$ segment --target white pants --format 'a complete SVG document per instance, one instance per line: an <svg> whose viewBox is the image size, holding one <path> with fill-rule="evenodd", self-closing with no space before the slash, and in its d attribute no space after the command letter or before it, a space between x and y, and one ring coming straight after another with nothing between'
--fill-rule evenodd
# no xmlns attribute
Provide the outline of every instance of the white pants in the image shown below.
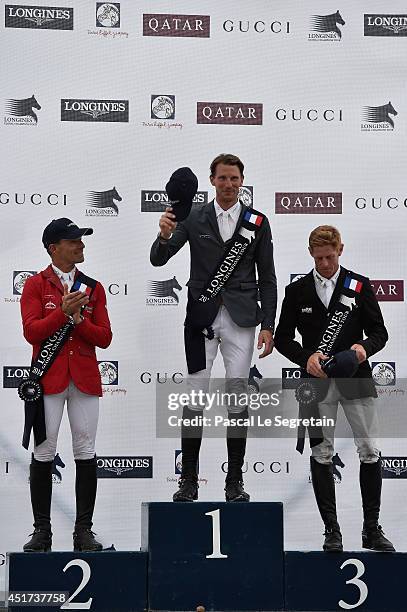
<svg viewBox="0 0 407 612"><path fill-rule="evenodd" d="M374 398L370 397L348 400L342 397L334 381L331 381L327 394L324 400L319 403L319 411L320 417L325 417L333 419L336 424L337 417L338 401L342 406L346 417L351 427L359 458L362 463L374 463L379 460L380 452L376 438L379 433L379 426L376 407L374 402ZM312 455L319 463L326 464L331 463L334 452L334 428L323 428L324 441L312 448Z"/></svg>
<svg viewBox="0 0 407 612"><path fill-rule="evenodd" d="M73 453L75 459L84 460L93 458L95 454L95 442L99 412L99 397L83 393L71 381L68 387L61 393L44 395L44 407L47 439L39 445L34 447L34 458L39 461L48 462L54 459L56 452L58 435L63 413L65 401L67 402L67 411L71 429Z"/></svg>
<svg viewBox="0 0 407 612"><path fill-rule="evenodd" d="M247 385L253 352L256 327L250 327L246 328L238 326L231 318L225 306L221 306L212 326L215 337L211 340L205 339L206 368L193 374L189 374L187 380L188 392L201 390L205 393L209 391L209 382L213 364L219 347L222 355L225 368L226 388L227 392L239 394L247 393ZM242 412L245 408L239 405L235 406L230 405L227 410L232 413ZM191 409L200 410L200 407L190 406Z"/></svg>

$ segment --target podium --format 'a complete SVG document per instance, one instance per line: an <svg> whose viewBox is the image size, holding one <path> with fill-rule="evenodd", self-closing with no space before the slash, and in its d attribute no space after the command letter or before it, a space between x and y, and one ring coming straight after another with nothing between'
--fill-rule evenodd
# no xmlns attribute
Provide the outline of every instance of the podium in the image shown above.
<svg viewBox="0 0 407 612"><path fill-rule="evenodd" d="M407 555L403 553L379 553L358 551L337 554L320 552L285 552L285 589L287 610L306 611L355 610L374 612L398 612L406 609L405 596L405 585L402 577L407 566Z"/></svg>
<svg viewBox="0 0 407 612"><path fill-rule="evenodd" d="M195 610L199 604L207 610L232 610L282 610L284 606L283 571L283 509L281 503L240 503L199 502L195 503L142 503L142 550L148 551L148 597L150 610Z"/></svg>
<svg viewBox="0 0 407 612"><path fill-rule="evenodd" d="M7 553L7 565L6 586L9 592L9 612L26 612L30 610L44 610L48 612L63 610L91 610L91 612L144 612L147 607L147 554L142 552L106 552L89 553L61 552L37 553ZM27 602L30 594L39 594L64 593L64 599L57 597L43 599L44 607L40 604L37 597L31 597L31 601L36 607L18 604L18 600Z"/></svg>

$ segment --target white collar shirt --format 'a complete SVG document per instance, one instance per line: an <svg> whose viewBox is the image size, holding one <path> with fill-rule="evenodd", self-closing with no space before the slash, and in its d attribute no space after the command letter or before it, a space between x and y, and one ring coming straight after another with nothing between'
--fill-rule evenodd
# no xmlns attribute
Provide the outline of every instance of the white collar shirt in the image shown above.
<svg viewBox="0 0 407 612"><path fill-rule="evenodd" d="M337 271L330 279L328 279L320 275L314 267L313 273L316 291L318 296L327 309L333 294L340 272L340 267Z"/></svg>
<svg viewBox="0 0 407 612"><path fill-rule="evenodd" d="M51 264L53 269L55 273L61 281L62 285L67 284L68 288L68 291L70 291L72 287L73 284L76 271L76 267L75 267L69 272L63 272L53 264Z"/></svg>
<svg viewBox="0 0 407 612"><path fill-rule="evenodd" d="M224 242L231 238L236 228L237 223L240 215L241 209L241 203L238 201L230 208L227 211L223 210L215 199L214 204L215 212L217 219L220 234Z"/></svg>

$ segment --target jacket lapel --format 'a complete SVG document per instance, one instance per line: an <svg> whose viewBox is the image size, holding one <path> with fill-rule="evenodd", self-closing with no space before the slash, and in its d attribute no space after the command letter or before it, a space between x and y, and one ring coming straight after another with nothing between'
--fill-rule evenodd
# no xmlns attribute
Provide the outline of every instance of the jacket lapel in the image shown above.
<svg viewBox="0 0 407 612"><path fill-rule="evenodd" d="M208 222L218 241L222 244L224 244L224 242L220 234L216 215L214 205L214 200L212 200L208 205L206 212Z"/></svg>
<svg viewBox="0 0 407 612"><path fill-rule="evenodd" d="M316 291L314 278L312 270L305 277L303 288L303 296L302 303L309 303L316 306L317 309L327 312L325 306L318 296Z"/></svg>
<svg viewBox="0 0 407 612"><path fill-rule="evenodd" d="M55 286L55 288L63 294L64 290L63 286L59 278L54 271L51 264L42 272L43 276L48 279L51 284Z"/></svg>

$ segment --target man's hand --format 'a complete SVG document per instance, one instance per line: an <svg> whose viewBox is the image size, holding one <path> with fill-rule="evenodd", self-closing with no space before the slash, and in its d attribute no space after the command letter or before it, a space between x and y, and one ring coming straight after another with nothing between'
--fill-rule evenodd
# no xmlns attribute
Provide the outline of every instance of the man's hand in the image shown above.
<svg viewBox="0 0 407 612"><path fill-rule="evenodd" d="M174 231L176 227L177 223L175 220L175 216L172 212L172 207L167 207L165 211L159 220L160 234L163 239L169 239Z"/></svg>
<svg viewBox="0 0 407 612"><path fill-rule="evenodd" d="M327 360L329 357L321 353L317 352L309 357L306 368L307 373L313 376L320 378L327 378L327 376L323 370L321 369L320 360Z"/></svg>
<svg viewBox="0 0 407 612"><path fill-rule="evenodd" d="M274 345L273 335L270 330L261 330L258 337L258 341L257 348L260 350L264 345L264 350L259 356L260 359L265 357L271 353L273 349Z"/></svg>
<svg viewBox="0 0 407 612"><path fill-rule="evenodd" d="M89 301L89 297L83 292L77 291L69 293L67 284L65 282L64 287L64 295L62 301L61 308L66 316L73 315L79 321L80 310L82 306L86 305Z"/></svg>
<svg viewBox="0 0 407 612"><path fill-rule="evenodd" d="M362 345L358 344L353 344L350 348L353 350L355 350L358 361L360 363L364 362L367 358L366 352L364 347Z"/></svg>

